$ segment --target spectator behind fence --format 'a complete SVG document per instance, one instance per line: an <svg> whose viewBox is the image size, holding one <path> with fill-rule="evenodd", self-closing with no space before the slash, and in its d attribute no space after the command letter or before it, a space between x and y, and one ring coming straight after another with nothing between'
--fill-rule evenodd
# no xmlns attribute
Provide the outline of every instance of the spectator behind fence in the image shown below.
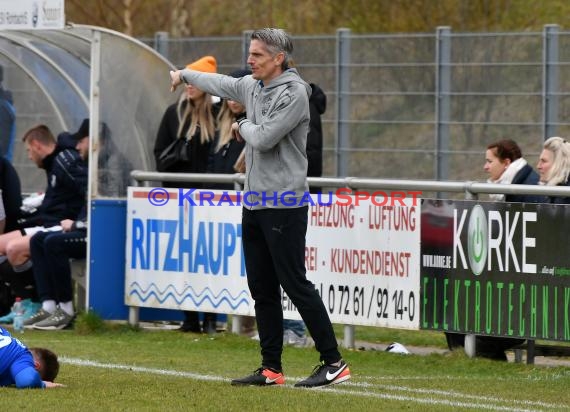
<svg viewBox="0 0 570 412"><path fill-rule="evenodd" d="M69 138L69 134L62 134L58 143L49 129L45 124L34 127L26 132L23 138L30 160L34 161L39 168L45 169L47 177L47 186L44 197L38 212L29 222L33 222L36 226L27 227L0 235L0 257L6 257L15 272L21 274L32 273L32 262L30 258L30 239L33 234L42 231L61 231L60 221L66 219L75 219L85 204L87 188L87 167L77 150L66 146L63 142ZM41 306L32 301L24 300L25 309L24 320L34 315ZM88 135L89 130L84 121L78 133L84 133ZM13 312L0 319L8 323L13 320Z"/></svg>
<svg viewBox="0 0 570 412"><path fill-rule="evenodd" d="M61 384L53 383L59 372L59 364L57 355L51 351L44 348L28 348L19 340L14 338L7 330L0 328L0 387L4 387L14 385L19 389L34 388L48 388L62 386Z"/></svg>
<svg viewBox="0 0 570 412"><path fill-rule="evenodd" d="M327 97L321 88L314 83L310 83L312 92L309 99L310 117L309 130L307 138L307 144L306 149L308 161L308 168L307 177L318 177L322 176L323 164L323 137L321 116L325 113L327 104ZM316 193L320 192L319 186L310 188L311 193Z"/></svg>
<svg viewBox="0 0 570 412"><path fill-rule="evenodd" d="M224 99L221 103L221 108L217 120L217 124L218 132L210 150L210 155L208 165L208 172L212 173L231 174L236 173L235 165L245 146L245 142L236 140L231 128L233 123L242 117L246 116L245 111L245 107L239 102L229 99ZM234 183L225 184L218 183L208 185L212 188L217 189L234 190ZM237 70L228 75L232 77L237 78L252 74L250 70L243 69Z"/></svg>
<svg viewBox="0 0 570 412"><path fill-rule="evenodd" d="M570 187L569 177L570 173L570 144L567 140L560 137L551 137L544 142L542 151L540 155L537 167L540 177L541 184L549 186L561 186ZM570 197L566 196L550 196L547 202L558 204L570 204Z"/></svg>
<svg viewBox="0 0 570 412"><path fill-rule="evenodd" d="M539 182L539 176L536 171L532 168L522 156L522 151L516 142L510 139L504 139L488 145L485 155L484 171L489 175L488 183L537 185ZM535 195L511 194L490 194L491 199L497 201L540 203L546 200L544 197Z"/></svg>
<svg viewBox="0 0 570 412"><path fill-rule="evenodd" d="M215 121L220 107L215 104L214 97L191 84L187 84L177 103L168 107L163 116L157 135L154 148L154 153L158 171L173 173L207 173L210 147L215 138L216 128ZM184 311L185 318L179 330L183 332L190 332L201 333L201 329L198 312ZM207 73L216 73L217 67L215 58L211 56L207 56L187 65L187 68ZM163 187L194 188L202 188L204 184L197 182L163 182ZM215 330L216 313L205 313L203 330ZM181 152L167 153L177 140L181 139Z"/></svg>
<svg viewBox="0 0 570 412"><path fill-rule="evenodd" d="M2 155L11 162L13 157L13 153L16 131L16 114L13 102L12 93L3 87L3 75L4 73L3 66L0 65L0 155Z"/></svg>
<svg viewBox="0 0 570 412"><path fill-rule="evenodd" d="M70 325L74 318L73 293L70 263L69 258L82 259L86 256L87 231L86 233L87 205L86 203L75 220L67 219L60 221L61 232L41 231L33 235L30 240L30 251L36 288L41 302L41 307L35 314L24 321L24 326L42 330L52 330L63 329ZM75 143L75 148L87 165L89 154L89 122L87 118L78 132L69 136L70 140Z"/></svg>
<svg viewBox="0 0 570 412"><path fill-rule="evenodd" d="M488 182L502 184L517 184L536 185L539 181L539 175L527 162L522 156L522 151L516 142L510 139L504 139L488 145L485 155L484 171L489 175ZM524 339L483 336L476 336L476 356L499 360L507 361L505 351L523 343ZM491 199L495 201L538 203L547 201L545 196L511 194L490 194ZM446 333L447 342L450 349L454 347L464 347L465 334Z"/></svg>
<svg viewBox="0 0 570 412"><path fill-rule="evenodd" d="M291 207L289 200L299 201L308 191L306 145L309 121L309 106L310 86L302 80L297 71L287 67L293 48L289 35L281 29L267 28L252 32L248 59L253 75L236 79L229 76L202 73L192 70L174 71L170 72L172 91L181 83L190 83L219 96L242 102L246 107L247 117L232 125L235 134L246 141L246 163L245 192L255 192L250 198L254 206L242 208L242 237L248 284L254 302L262 356L261 366L251 375L232 380L232 385L278 385L286 383L282 368L283 336L283 314L281 288L285 291L303 318L319 352L321 362L308 378L296 383L297 387L315 387L343 382L350 378L350 370L339 353L336 337L325 307L314 285L306 278L305 257L305 241L308 219L308 206ZM263 195L274 193L291 193L286 206L277 199L270 205L263 201Z"/></svg>

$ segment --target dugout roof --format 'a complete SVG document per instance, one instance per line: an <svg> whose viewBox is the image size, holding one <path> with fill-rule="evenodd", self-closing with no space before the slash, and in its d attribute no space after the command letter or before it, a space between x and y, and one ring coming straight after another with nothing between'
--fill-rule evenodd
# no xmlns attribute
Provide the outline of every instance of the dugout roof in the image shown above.
<svg viewBox="0 0 570 412"><path fill-rule="evenodd" d="M24 192L42 191L45 187L45 175L28 159L21 138L25 131L36 124L45 123L56 134L65 131L75 132L84 117L91 117L91 140L90 171L91 197L124 197L130 169L154 170L152 148L160 120L167 105L174 101L174 97L169 91L168 70L172 65L152 49L135 39L107 29L92 26L74 25L61 30L13 30L0 31L0 63L3 67L3 88L12 93L16 112L16 144L13 162L19 172Z"/></svg>

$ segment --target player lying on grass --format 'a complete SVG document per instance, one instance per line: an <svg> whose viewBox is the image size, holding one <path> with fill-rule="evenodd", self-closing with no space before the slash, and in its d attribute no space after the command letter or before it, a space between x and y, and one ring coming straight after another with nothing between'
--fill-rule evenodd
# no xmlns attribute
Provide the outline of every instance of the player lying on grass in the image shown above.
<svg viewBox="0 0 570 412"><path fill-rule="evenodd" d="M31 388L50 388L64 385L53 382L59 371L59 363L56 355L48 349L40 348L28 348L21 342L10 334L7 330L0 328L0 387L15 385L18 389Z"/></svg>

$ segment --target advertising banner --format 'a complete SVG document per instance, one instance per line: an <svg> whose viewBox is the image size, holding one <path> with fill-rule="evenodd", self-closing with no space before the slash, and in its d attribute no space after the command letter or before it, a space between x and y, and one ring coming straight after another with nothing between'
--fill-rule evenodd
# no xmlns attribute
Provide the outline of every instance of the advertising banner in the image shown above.
<svg viewBox="0 0 570 412"><path fill-rule="evenodd" d="M129 188L128 201L126 258L126 304L134 306L182 309L245 315L254 315L254 310L247 284L244 259L242 251L241 211L246 199L241 192L199 191L189 189ZM305 202L308 207L308 224L305 253L307 276L315 285L333 322L401 328L419 328L419 269L420 207L418 198L357 199L353 196L331 194L307 195ZM292 319L301 319L295 307L283 292L284 317Z"/></svg>
<svg viewBox="0 0 570 412"><path fill-rule="evenodd" d="M65 24L64 0L0 0L0 30L19 30L42 29L63 29Z"/></svg>
<svg viewBox="0 0 570 412"><path fill-rule="evenodd" d="M466 201L449 201L423 199L421 216L421 328L426 329L494 336L551 340L570 340L570 243L568 239L570 216L570 207L563 205L505 203Z"/></svg>
<svg viewBox="0 0 570 412"><path fill-rule="evenodd" d="M384 199L374 202L368 199L357 201L356 197L338 197L334 196L330 205L323 206L317 205L309 208L309 223L307 237L307 264L308 276L315 284L332 320L336 323L355 324L414 329L418 329L419 303L419 272L420 200L413 198L403 199L403 204Z"/></svg>

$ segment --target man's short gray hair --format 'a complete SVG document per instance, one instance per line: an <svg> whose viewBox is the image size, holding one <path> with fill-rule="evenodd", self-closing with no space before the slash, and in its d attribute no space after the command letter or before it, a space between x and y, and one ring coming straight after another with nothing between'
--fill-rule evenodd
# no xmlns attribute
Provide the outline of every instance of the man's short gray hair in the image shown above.
<svg viewBox="0 0 570 412"><path fill-rule="evenodd" d="M273 55L283 52L284 54L284 60L282 65L282 69L285 70L289 68L289 63L292 57L293 47L292 41L288 33L286 33L283 29L273 28L265 28L254 31L251 36L251 40L259 40L265 44L269 52Z"/></svg>

